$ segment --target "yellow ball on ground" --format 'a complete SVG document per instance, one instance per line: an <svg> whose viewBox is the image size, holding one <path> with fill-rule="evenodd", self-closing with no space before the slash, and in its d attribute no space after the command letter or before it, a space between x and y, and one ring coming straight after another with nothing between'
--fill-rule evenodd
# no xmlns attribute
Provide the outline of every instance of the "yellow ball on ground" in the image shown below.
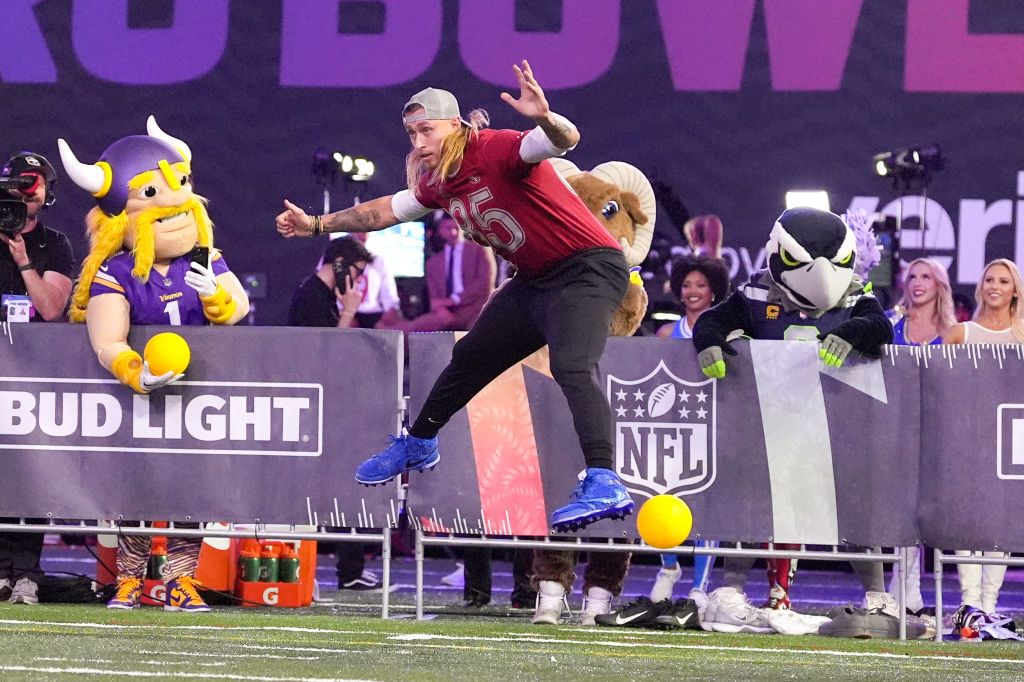
<svg viewBox="0 0 1024 682"><path fill-rule="evenodd" d="M184 338L174 332L165 332L153 336L147 343L144 350L144 359L148 363L151 374L155 376L160 376L170 371L179 374L183 373L190 363L190 349Z"/></svg>
<svg viewBox="0 0 1024 682"><path fill-rule="evenodd" d="M692 528L692 513L684 501L672 495L658 495L647 500L642 506L637 516L637 526L640 535L647 544L655 548L664 549L674 548L686 540Z"/></svg>

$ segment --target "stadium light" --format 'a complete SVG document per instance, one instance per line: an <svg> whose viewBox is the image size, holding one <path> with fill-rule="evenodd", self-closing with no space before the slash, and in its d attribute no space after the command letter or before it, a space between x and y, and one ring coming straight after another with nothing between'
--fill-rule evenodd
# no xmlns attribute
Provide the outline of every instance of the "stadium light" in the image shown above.
<svg viewBox="0 0 1024 682"><path fill-rule="evenodd" d="M785 205L786 209L798 207L808 207L815 208L826 211L830 211L830 200L827 192L823 190L792 190L785 193Z"/></svg>

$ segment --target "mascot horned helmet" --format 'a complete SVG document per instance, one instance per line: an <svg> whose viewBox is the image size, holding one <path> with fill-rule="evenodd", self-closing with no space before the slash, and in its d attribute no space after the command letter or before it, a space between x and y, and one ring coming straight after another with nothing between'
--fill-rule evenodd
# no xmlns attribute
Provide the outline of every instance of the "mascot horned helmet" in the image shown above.
<svg viewBox="0 0 1024 682"><path fill-rule="evenodd" d="M171 188L176 189L181 185L181 169L190 172L191 151L184 142L167 134L159 128L154 117L147 118L147 135L136 135L123 138L110 145L95 164L80 163L64 139L57 140L62 161L66 171L75 184L93 194L99 207L110 217L124 212L128 199L130 181L142 173L158 168Z"/></svg>
<svg viewBox="0 0 1024 682"><path fill-rule="evenodd" d="M835 307L841 302L854 282L854 267L856 263L856 236L839 216L827 211L805 207L787 209L775 222L766 247L769 273L772 279L798 307L806 310L825 311Z"/></svg>

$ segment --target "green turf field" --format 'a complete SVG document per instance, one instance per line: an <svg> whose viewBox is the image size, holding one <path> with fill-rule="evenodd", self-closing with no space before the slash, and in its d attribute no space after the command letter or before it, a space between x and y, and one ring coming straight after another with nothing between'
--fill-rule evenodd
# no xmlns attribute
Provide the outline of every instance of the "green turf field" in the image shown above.
<svg viewBox="0 0 1024 682"><path fill-rule="evenodd" d="M332 608L254 610L222 606L210 614L168 613L152 607L130 612L111 612L100 606L49 605L30 607L0 604L0 680L171 678L176 679L275 680L371 679L376 680L582 680L761 679L794 678L890 679L894 676L927 679L1024 679L1024 647L1019 643L987 643L974 644L833 639L814 636L738 635L629 629L532 626L523 618L487 618L445 615L419 623L406 616L385 621L370 615L343 615Z"/></svg>

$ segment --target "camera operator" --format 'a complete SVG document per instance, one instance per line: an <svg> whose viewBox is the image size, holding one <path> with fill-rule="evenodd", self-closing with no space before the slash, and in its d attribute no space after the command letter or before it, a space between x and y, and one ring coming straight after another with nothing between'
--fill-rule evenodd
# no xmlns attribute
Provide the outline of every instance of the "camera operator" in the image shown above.
<svg viewBox="0 0 1024 682"><path fill-rule="evenodd" d="M64 234L43 225L40 218L41 210L53 204L56 174L51 164L41 155L26 151L13 155L0 172L0 187L7 187L6 191L0 190L1 207L0 238L6 248L0 247L0 293L4 297L0 309L0 318L7 319L10 311L27 297L34 310L31 319L50 321L59 319L66 309L74 274L74 264L70 242ZM18 219L22 211L25 218Z"/></svg>
<svg viewBox="0 0 1024 682"><path fill-rule="evenodd" d="M0 196L0 271L0 319L7 319L9 310L23 307L21 303L27 298L34 310L31 319L49 321L61 318L68 301L75 269L70 242L64 234L43 226L39 213L54 202L55 170L43 156L30 152L22 152L11 157L0 172ZM43 574L40 563L44 537L42 533L0 533L0 600L18 604L36 604L38 585ZM17 518L1 518L5 522L17 522ZM27 519L31 522L43 522L43 519Z"/></svg>

